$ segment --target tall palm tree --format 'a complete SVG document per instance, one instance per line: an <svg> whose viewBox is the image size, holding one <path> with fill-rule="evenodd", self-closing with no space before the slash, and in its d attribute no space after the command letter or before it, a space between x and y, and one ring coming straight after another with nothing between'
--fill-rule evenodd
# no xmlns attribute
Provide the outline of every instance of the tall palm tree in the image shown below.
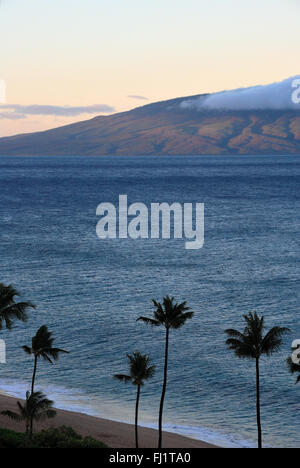
<svg viewBox="0 0 300 468"><path fill-rule="evenodd" d="M53 333L49 331L46 325L42 325L39 329L36 334L32 339L32 345L33 346L29 347L25 345L22 347L25 352L30 355L34 355L34 368L32 378L31 389L31 393L34 394L34 389L37 367L38 358L42 358L52 364L54 359L54 361L58 360L60 354L63 353L69 354L67 353L69 352L59 348L54 348L53 344L55 340L52 336Z"/></svg>
<svg viewBox="0 0 300 468"><path fill-rule="evenodd" d="M131 355L127 354L129 362L129 375L121 374L117 374L113 377L118 380L126 383L131 382L135 386L137 386L136 409L135 412L135 430L136 448L139 448L138 437L138 420L139 404L141 388L147 380L153 377L155 370L155 366L151 364L151 360L150 356L146 355L142 355L138 350Z"/></svg>
<svg viewBox="0 0 300 468"><path fill-rule="evenodd" d="M237 357L243 359L253 359L256 363L256 397L257 419L258 441L258 448L262 448L262 435L261 420L260 397L260 360L263 355L270 356L279 350L282 344L282 337L289 329L276 326L264 335L265 325L264 317L259 317L257 313L253 312L243 316L246 323L243 333L233 329L229 329L225 331L229 338L227 339L226 343L229 349L234 351Z"/></svg>
<svg viewBox="0 0 300 468"><path fill-rule="evenodd" d="M187 320L192 318L194 314L189 307L186 306L186 302L180 303L175 303L174 297L166 296L163 300L162 304L154 300L152 301L155 308L153 315L154 318L140 317L136 321L143 321L145 324L156 327L164 327L166 332L165 339L165 353L164 372L163 385L160 404L159 415L159 433L158 448L162 449L162 430L163 412L164 402L167 386L168 359L169 349L169 335L171 329L178 329L185 325Z"/></svg>
<svg viewBox="0 0 300 468"><path fill-rule="evenodd" d="M33 428L32 421L41 421L47 419L53 418L56 416L56 412L53 408L53 401L47 399L45 395L41 392L37 392L33 393L27 392L26 395L26 401L24 405L18 401L17 403L18 409L18 413L10 411L2 411L1 414L19 422L24 421L25 423L25 430L26 434L31 440L33 432Z"/></svg>
<svg viewBox="0 0 300 468"><path fill-rule="evenodd" d="M0 330L2 329L4 323L8 330L11 330L14 320L18 320L26 322L27 318L27 309L36 307L30 302L16 302L15 298L20 295L19 293L12 285L6 286L0 282Z"/></svg>

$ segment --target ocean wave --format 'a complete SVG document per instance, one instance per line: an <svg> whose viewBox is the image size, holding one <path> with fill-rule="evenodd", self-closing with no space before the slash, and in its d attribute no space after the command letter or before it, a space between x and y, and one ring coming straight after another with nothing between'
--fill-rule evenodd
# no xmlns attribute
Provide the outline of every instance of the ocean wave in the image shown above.
<svg viewBox="0 0 300 468"><path fill-rule="evenodd" d="M113 411L111 416L103 408L103 398L100 403L94 398L77 389L69 389L50 385L44 386L36 385L37 390L41 390L46 392L47 396L55 401L55 405L58 409L85 414L91 416L108 419L123 423L132 424L132 421L126 418L121 418L117 417L117 411ZM180 435L221 447L228 448L254 448L255 444L252 441L246 440L236 435L226 434L221 431L215 430L208 428L174 424L168 423L163 426L164 431ZM6 380L0 380L0 394L17 398L24 399L25 393L31 388L28 384L19 381L17 383ZM157 425L141 421L139 426L147 428L157 429Z"/></svg>

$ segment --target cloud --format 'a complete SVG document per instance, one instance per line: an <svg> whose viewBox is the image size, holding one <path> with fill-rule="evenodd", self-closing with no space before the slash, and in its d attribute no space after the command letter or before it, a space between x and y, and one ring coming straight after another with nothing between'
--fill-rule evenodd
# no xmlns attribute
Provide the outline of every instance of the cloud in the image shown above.
<svg viewBox="0 0 300 468"><path fill-rule="evenodd" d="M26 118L26 116L22 114L20 114L9 112L0 112L0 119L17 120L18 120Z"/></svg>
<svg viewBox="0 0 300 468"><path fill-rule="evenodd" d="M150 100L146 97L138 95L128 95L127 97L131 99L142 100L148 100L146 101Z"/></svg>
<svg viewBox="0 0 300 468"><path fill-rule="evenodd" d="M30 115L57 116L70 117L77 116L83 114L88 114L111 113L115 111L115 108L105 104L94 105L88 106L63 106L41 105L26 105L8 104L0 105L0 118L9 118L11 119L24 118ZM2 110L6 111L1 113Z"/></svg>
<svg viewBox="0 0 300 468"><path fill-rule="evenodd" d="M300 109L300 105L293 102L292 97L296 90L293 86L294 80L299 80L300 76L264 86L258 86L247 88L243 88L231 91L225 91L207 96L184 101L180 105L182 109L192 109L200 111L207 110L233 110L237 111L242 110L251 110L268 109L277 110ZM298 82L297 89L300 87Z"/></svg>

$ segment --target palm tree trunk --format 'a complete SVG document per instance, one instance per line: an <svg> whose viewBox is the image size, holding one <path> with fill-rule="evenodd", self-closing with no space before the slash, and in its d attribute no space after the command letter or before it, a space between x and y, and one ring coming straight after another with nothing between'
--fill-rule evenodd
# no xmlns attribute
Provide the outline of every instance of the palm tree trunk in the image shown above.
<svg viewBox="0 0 300 468"><path fill-rule="evenodd" d="M158 449L162 449L162 427L163 413L164 401L166 392L167 384L167 380L168 360L169 338L169 328L166 328L166 333L165 354L164 375L163 385L160 404L159 415L159 434Z"/></svg>
<svg viewBox="0 0 300 468"><path fill-rule="evenodd" d="M32 378L31 393L32 395L34 392L34 388L36 375L37 367L37 356L35 356L34 361L34 369ZM29 439L33 438L32 437L33 431L33 416L31 416L30 421Z"/></svg>
<svg viewBox="0 0 300 468"><path fill-rule="evenodd" d="M256 361L256 381L257 401L256 403L257 407L257 418L258 438L258 448L261 449L262 447L262 432L261 423L260 404L260 377L259 362L259 358L257 358Z"/></svg>
<svg viewBox="0 0 300 468"><path fill-rule="evenodd" d="M34 361L34 369L32 378L31 393L32 394L34 393L34 389L36 373L37 369L37 356L35 356Z"/></svg>
<svg viewBox="0 0 300 468"><path fill-rule="evenodd" d="M141 386L139 385L138 384L137 393L136 404L135 421L135 434L136 444L136 448L139 448L138 437L138 418L139 406L140 394L140 390Z"/></svg>

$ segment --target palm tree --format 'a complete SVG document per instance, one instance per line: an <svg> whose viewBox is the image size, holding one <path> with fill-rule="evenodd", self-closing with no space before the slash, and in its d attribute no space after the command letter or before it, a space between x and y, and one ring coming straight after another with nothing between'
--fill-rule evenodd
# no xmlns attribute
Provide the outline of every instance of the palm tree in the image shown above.
<svg viewBox="0 0 300 468"><path fill-rule="evenodd" d="M27 318L27 309L36 307L30 302L16 302L15 297L20 295L19 293L12 285L6 286L0 282L0 330L2 329L4 323L8 330L11 330L13 323L15 319L26 322Z"/></svg>
<svg viewBox="0 0 300 468"><path fill-rule="evenodd" d="M257 418L258 440L258 448L262 448L262 434L261 421L260 398L260 359L263 355L270 356L279 350L282 344L282 337L289 329L276 326L271 329L265 336L263 334L266 327L264 317L259 317L257 313L253 312L243 316L246 323L246 326L243 333L233 329L229 329L225 331L229 338L227 339L226 343L230 350L233 350L238 358L245 359L254 359L256 363L256 396Z"/></svg>
<svg viewBox="0 0 300 468"><path fill-rule="evenodd" d="M58 360L60 354L63 353L69 354L67 353L69 352L59 348L54 348L53 344L55 340L52 336L52 332L49 331L46 325L43 325L32 339L32 345L33 346L29 347L25 345L22 347L25 352L30 355L34 355L34 367L31 386L31 393L34 394L34 389L37 367L37 363L39 358L41 357L45 360L53 364L53 359L54 361Z"/></svg>
<svg viewBox="0 0 300 468"><path fill-rule="evenodd" d="M18 413L10 411L2 411L1 414L19 422L25 421L25 430L26 434L31 440L33 432L33 428L32 421L42 421L46 419L54 418L56 416L56 412L53 408L54 402L46 398L46 396L41 392L37 392L33 393L27 392L26 395L26 401L24 405L18 401L17 403L18 409Z"/></svg>
<svg viewBox="0 0 300 468"><path fill-rule="evenodd" d="M152 301L154 305L155 309L153 314L155 318L139 317L136 321L143 321L145 324L156 327L163 326L166 332L165 345L165 353L164 372L163 385L160 404L159 415L159 435L158 448L162 449L162 432L163 410L167 384L168 361L169 347L169 334L171 329L179 329L185 324L187 320L192 318L194 314L189 307L186 306L186 302L180 303L175 303L174 297L165 296L162 304L154 300Z"/></svg>
<svg viewBox="0 0 300 468"><path fill-rule="evenodd" d="M137 387L136 407L135 414L135 430L136 448L139 448L138 439L138 417L139 405L141 386L143 386L146 381L153 377L155 370L155 366L151 364L151 360L150 356L146 355L142 355L138 350L131 355L127 354L129 362L129 375L117 374L113 377L118 380L126 383L130 382Z"/></svg>

